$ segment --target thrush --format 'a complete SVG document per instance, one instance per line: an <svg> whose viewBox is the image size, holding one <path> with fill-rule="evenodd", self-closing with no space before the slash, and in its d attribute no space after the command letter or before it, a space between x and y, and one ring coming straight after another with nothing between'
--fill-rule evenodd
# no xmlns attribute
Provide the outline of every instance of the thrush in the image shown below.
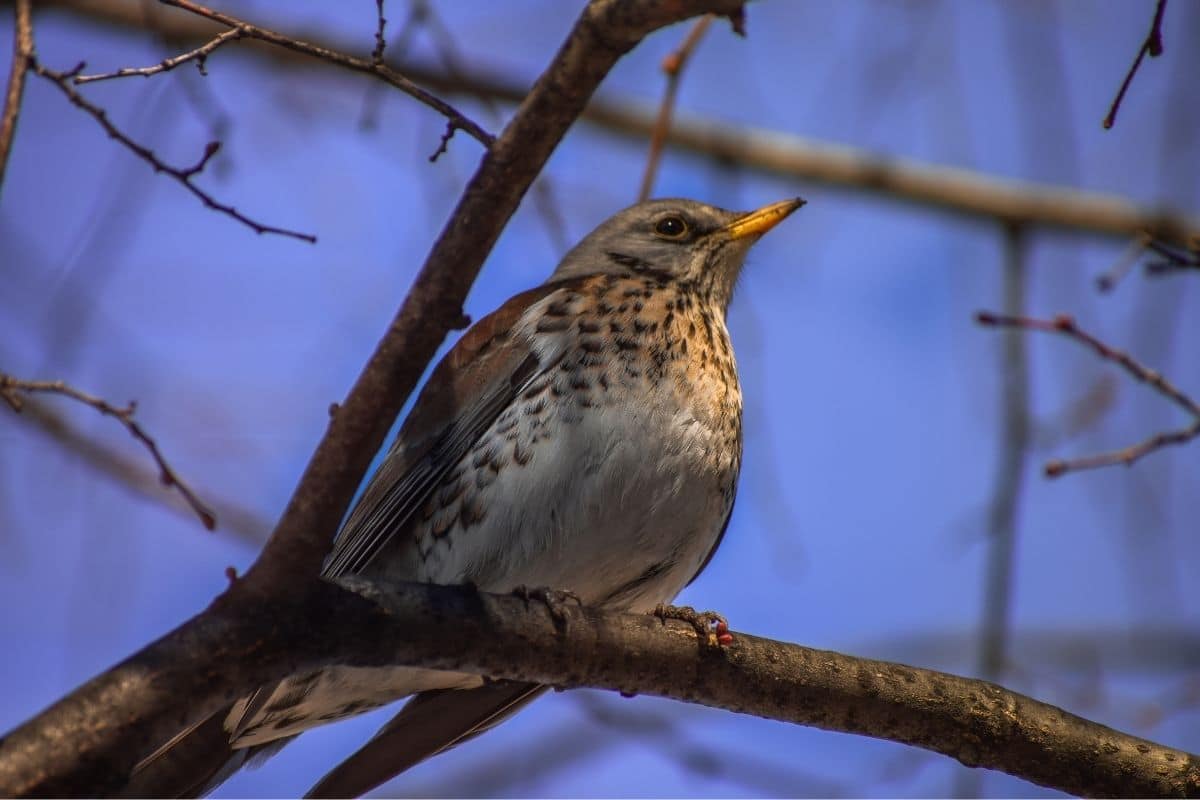
<svg viewBox="0 0 1200 800"><path fill-rule="evenodd" d="M347 575L448 584L470 583L492 593L533 586L569 591L586 605L645 613L670 600L705 568L723 537L734 503L742 453L742 395L725 316L750 245L804 203L793 198L742 214L679 198L635 204L605 221L566 255L546 283L512 298L472 327L438 365L381 464L342 527L322 574L331 581ZM146 796L186 795L208 791L253 757L268 754L307 729L414 695L377 735L314 788L314 796L351 796L365 792L415 763L487 730L543 692L544 686L427 669L328 667L262 688L173 738L137 766L125 793Z"/></svg>

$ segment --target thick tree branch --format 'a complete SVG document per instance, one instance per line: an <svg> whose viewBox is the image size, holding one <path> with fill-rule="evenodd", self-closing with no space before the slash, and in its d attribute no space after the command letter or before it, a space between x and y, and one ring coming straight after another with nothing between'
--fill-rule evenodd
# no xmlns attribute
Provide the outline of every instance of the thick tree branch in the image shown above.
<svg viewBox="0 0 1200 800"><path fill-rule="evenodd" d="M360 594L312 581L305 592L241 610L242 618L207 613L199 637L168 636L155 656L139 654L88 686L97 705L62 703L0 742L0 794L98 794L119 784L133 754L114 751L91 763L85 784L58 774L60 761L73 759L72 740L54 735L64 730L97 729L125 738L142 726L106 704L131 694L139 701L123 710L169 703L180 696L229 699L294 671L336 663L361 666L422 665L567 687L594 687L661 696L794 723L888 739L943 753L968 765L998 769L1042 785L1085 796L1183 796L1200 794L1200 763L1195 756L1113 730L989 683L891 663L849 657L738 633L732 647L712 647L700 643L692 626L651 616L601 612L568 604L552 614L546 607L511 596L481 594L470 588L402 584L382 586L358 578L346 584ZM208 673L182 668L215 643L221 668Z"/></svg>
<svg viewBox="0 0 1200 800"><path fill-rule="evenodd" d="M967 170L881 157L863 150L812 140L777 131L748 128L695 117L675 116L666 143L694 155L765 174L815 182L842 189L863 192L957 216L1018 225L1029 230L1042 228L1130 240L1144 232L1169 242L1184 243L1200 235L1200 222L1176 212L1141 207L1117 196L1000 179ZM404 73L434 91L492 97L517 104L526 96L525 82L482 75L458 76L408 63ZM657 117L656 108L600 97L589 104L580 118L609 131L645 142L653 135ZM74 11L84 18L130 30L145 30L145 19L136 8L106 0L42 0ZM157 24L177 40L201 43L215 35L213 26L178 18L164 18ZM293 66L311 66L312 61L277 48L246 48L250 52ZM322 42L331 49L345 48L345 43ZM322 43L320 34L310 39Z"/></svg>

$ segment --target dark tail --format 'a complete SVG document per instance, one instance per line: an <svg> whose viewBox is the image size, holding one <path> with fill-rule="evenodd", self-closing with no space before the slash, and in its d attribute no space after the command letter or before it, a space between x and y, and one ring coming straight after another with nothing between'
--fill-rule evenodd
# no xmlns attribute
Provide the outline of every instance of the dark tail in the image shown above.
<svg viewBox="0 0 1200 800"><path fill-rule="evenodd" d="M310 798L358 797L429 757L449 749L492 728L526 705L546 690L546 686L508 681L496 681L474 689L454 689L427 691L414 696L370 741L332 770L305 795Z"/></svg>
<svg viewBox="0 0 1200 800"><path fill-rule="evenodd" d="M171 740L134 767L130 780L117 796L126 798L140 797L182 798L203 796L212 791L250 761L259 761L273 755L294 737L285 738L260 746L233 750L229 744L230 735L223 725L231 708L225 707Z"/></svg>

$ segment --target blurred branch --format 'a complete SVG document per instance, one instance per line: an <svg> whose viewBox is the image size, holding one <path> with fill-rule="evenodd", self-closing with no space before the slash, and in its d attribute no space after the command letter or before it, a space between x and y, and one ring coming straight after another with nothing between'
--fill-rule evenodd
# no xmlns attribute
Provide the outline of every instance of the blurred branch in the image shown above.
<svg viewBox="0 0 1200 800"><path fill-rule="evenodd" d="M983 325L1062 334L1090 348L1101 358L1116 363L1139 382L1148 384L1191 416L1194 421L1186 427L1175 431L1159 433L1144 441L1123 449L1069 460L1052 460L1045 465L1044 472L1049 477L1056 477L1067 472L1120 464L1131 465L1144 456L1166 446L1185 444L1200 435L1200 406L1161 374L1146 367L1125 352L1110 347L1098 339L1078 328L1073 318L1064 314L1045 320L980 311L975 318Z"/></svg>
<svg viewBox="0 0 1200 800"><path fill-rule="evenodd" d="M1161 256L1160 260L1148 262L1145 266L1145 275L1158 277L1172 275L1183 271L1200 270L1200 239L1194 238L1189 241L1186 248L1177 248L1166 242L1157 239L1146 232L1141 232L1114 264L1097 278L1097 287L1102 291L1110 291L1132 268L1148 249Z"/></svg>
<svg viewBox="0 0 1200 800"><path fill-rule="evenodd" d="M1012 601L1013 563L1017 530L1016 523L1026 456L1030 442L1029 367L1025 339L1019 332L1013 331L1004 336L999 454L988 524L990 548L987 564L978 666L980 676L988 680L997 680L1002 676L1007 662L1007 642ZM1024 314L1027 280L1023 236L1019 228L1009 227L1004 234L1003 303L1006 315L1014 317Z"/></svg>
<svg viewBox="0 0 1200 800"><path fill-rule="evenodd" d="M310 43L250 24L224 13L213 10L189 0L159 0L163 4L181 9L226 26L243 30L245 36L285 48L322 61L376 77L436 111L448 119L448 131L463 130L486 147L493 145L494 137L452 106L419 86L382 62L382 29L384 21L380 4L376 49L379 59L364 60L334 49Z"/></svg>
<svg viewBox="0 0 1200 800"><path fill-rule="evenodd" d="M1021 626L1012 632L1009 648L1013 661L1030 671L1103 673L1124 678L1159 677L1183 674L1200 674L1200 629L1180 619L1154 626L1067 628ZM937 665L949 669L963 669L968 661L966 655L977 641L977 634L966 630L932 631L906 630L899 634L862 642L858 649L889 660Z"/></svg>
<svg viewBox="0 0 1200 800"><path fill-rule="evenodd" d="M63 416L34 398L27 398L22 413L45 434L67 449L83 463L100 475L140 497L161 504L172 511L191 517L194 512L186 500L173 494L165 494L160 490L161 481L158 474L141 466L138 462L119 453L84 435ZM217 518L219 530L226 531L256 546L261 546L271 523L248 509L226 500L210 498L208 506Z"/></svg>
<svg viewBox="0 0 1200 800"><path fill-rule="evenodd" d="M1200 235L1200 222L1173 211L1145 209L1117 196L1004 180L965 170L882 157L855 148L817 142L781 132L749 128L703 119L675 118L666 142L685 152L757 172L875 194L954 215L1032 228L1046 228L1113 238L1129 238L1145 231L1166 241L1183 242ZM526 82L477 74L455 78L437 70L406 64L406 74L435 91L493 97L518 104L527 94ZM656 110L639 108L637 103L596 99L586 107L581 118L611 132L644 141L651 136L657 120ZM42 0L45 7L56 5L98 22L143 32L146 21L137 8L110 0ZM182 40L205 41L214 34L211 24L172 18L162 19L157 26ZM292 66L311 63L289 51L248 47L246 51ZM321 42L321 34L309 38Z"/></svg>
<svg viewBox="0 0 1200 800"><path fill-rule="evenodd" d="M1097 289L1102 292L1109 292L1125 277L1141 257L1152 240L1151 236L1143 231L1135 236L1126 248L1112 265L1096 278Z"/></svg>
<svg viewBox="0 0 1200 800"><path fill-rule="evenodd" d="M1008 664L1008 647L1013 596L1014 555L1018 530L1017 525L1025 462L1030 442L1029 371L1027 348L1023 337L1017 332L1009 332L1003 339L998 457L991 500L989 504L987 537L988 545L983 586L984 590L976 666L978 677L993 681L1001 680ZM1024 313L1027 282L1024 235L1020 227L1008 225L1003 232L1003 305L1006 313L1014 316ZM959 797L979 797L983 773L963 770L956 777L953 794Z"/></svg>
<svg viewBox="0 0 1200 800"><path fill-rule="evenodd" d="M12 63L6 90L3 110L0 114L0 190L2 190L7 163L12 147L21 105L26 77L34 54L34 47L32 25L32 0L17 0L14 4L14 23Z"/></svg>
<svg viewBox="0 0 1200 800"><path fill-rule="evenodd" d="M1115 122L1118 111L1128 89L1145 56L1157 57L1163 53L1162 30L1162 23L1166 5L1166 0L1157 0L1155 11L1150 31L1141 46L1120 87L1102 124L1105 129L1111 129Z"/></svg>
<svg viewBox="0 0 1200 800"><path fill-rule="evenodd" d="M664 58L661 67L666 76L666 84L663 97L651 136L646 166L637 198L639 202L649 199L652 191L666 138L670 128L682 72L712 22L712 15L707 15L696 21L686 37L679 47Z"/></svg>
<svg viewBox="0 0 1200 800"><path fill-rule="evenodd" d="M1171 275L1179 272L1193 270L1200 270L1200 238L1189 243L1187 251L1176 249L1162 242L1153 240L1147 242L1147 247L1161 256L1161 260L1147 263L1146 268L1147 275L1158 276Z"/></svg>
<svg viewBox="0 0 1200 800"><path fill-rule="evenodd" d="M89 102L71 86L71 82L85 66L82 62L70 72L60 72L46 67L33 58L32 65L34 72L56 86L66 95L70 102L90 115L102 126L109 137L117 141L138 157L145 161L157 172L164 172L181 184L209 208L229 216L260 234L270 233L294 238L311 243L316 243L316 236L257 222L239 211L235 207L219 202L193 182L194 178L204 170L210 160L220 150L220 141L209 142L197 163L190 167L183 168L170 166L157 157L154 151L138 143L125 134L110 121L105 110Z"/></svg>
<svg viewBox="0 0 1200 800"><path fill-rule="evenodd" d="M242 608L238 615L210 613L203 616L204 636L164 639L161 659L138 654L6 737L0 745L0 795L103 793L119 785L131 762L149 746L138 712L143 705L204 696L226 700L291 673L331 666L423 666L572 688L586 686L666 697L797 724L882 738L942 753L969 766L997 769L1035 783L1082 796L1185 796L1200 793L1200 757L1113 730L989 683L891 663L856 658L738 633L732 647L704 645L691 624L566 605L555 609L511 595L483 594L471 587L376 583L355 577L338 585L313 580L292 593ZM90 760L87 783L69 767L80 740L98 729L131 751L111 750ZM222 665L209 673L174 668L202 656ZM105 702L83 702L88 694Z"/></svg>
<svg viewBox="0 0 1200 800"><path fill-rule="evenodd" d="M212 530L216 527L216 518L213 512L206 507L167 462L155 442L133 418L136 411L136 402L130 402L126 407L117 407L100 398L78 390L61 381L33 381L18 379L0 372L0 396L17 414L22 411L28 395L36 393L45 393L62 395L92 407L101 414L112 417L121 422L131 435L147 448L158 467L163 485L176 488L200 519L207 529Z"/></svg>

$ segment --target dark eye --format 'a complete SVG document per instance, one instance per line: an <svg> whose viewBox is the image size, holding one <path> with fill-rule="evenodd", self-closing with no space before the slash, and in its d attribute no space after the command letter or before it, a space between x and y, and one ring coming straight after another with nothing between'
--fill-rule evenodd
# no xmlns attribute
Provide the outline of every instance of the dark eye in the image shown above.
<svg viewBox="0 0 1200 800"><path fill-rule="evenodd" d="M662 237L672 239L677 239L681 238L687 234L689 229L685 220L677 216L667 216L656 222L654 230L656 234Z"/></svg>

